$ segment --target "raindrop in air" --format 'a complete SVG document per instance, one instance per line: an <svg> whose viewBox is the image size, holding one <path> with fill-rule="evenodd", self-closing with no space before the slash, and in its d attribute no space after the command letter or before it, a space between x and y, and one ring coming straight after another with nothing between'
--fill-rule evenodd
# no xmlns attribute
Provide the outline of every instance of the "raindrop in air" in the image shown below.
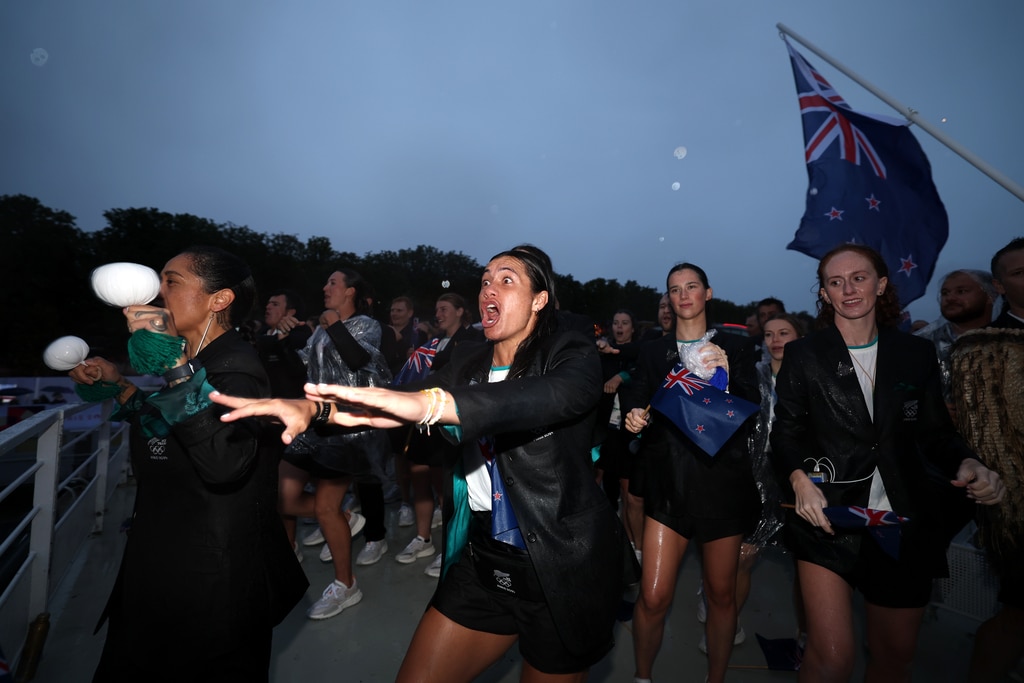
<svg viewBox="0 0 1024 683"><path fill-rule="evenodd" d="M441 284L442 288L447 289L450 287L450 281L446 279L441 282Z"/></svg>
<svg viewBox="0 0 1024 683"><path fill-rule="evenodd" d="M665 237L664 236L660 236L662 237L659 237L659 242L663 242L665 241Z"/></svg>
<svg viewBox="0 0 1024 683"><path fill-rule="evenodd" d="M816 188L810 188L809 193L809 194L813 196L818 194L818 189Z"/></svg>
<svg viewBox="0 0 1024 683"><path fill-rule="evenodd" d="M674 154L675 158L682 160L687 154L687 148L684 146L679 146L674 150Z"/></svg>
<svg viewBox="0 0 1024 683"><path fill-rule="evenodd" d="M48 60L48 52L42 48L35 48L30 55L30 59L33 64L38 67L45 65Z"/></svg>
<svg viewBox="0 0 1024 683"><path fill-rule="evenodd" d="M679 182L673 182L671 186L672 191L677 191L679 190L681 186Z"/></svg>

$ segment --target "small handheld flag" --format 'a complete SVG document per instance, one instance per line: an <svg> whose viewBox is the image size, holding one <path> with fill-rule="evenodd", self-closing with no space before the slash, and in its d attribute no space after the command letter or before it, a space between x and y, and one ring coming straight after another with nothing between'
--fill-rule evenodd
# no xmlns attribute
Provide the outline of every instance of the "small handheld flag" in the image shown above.
<svg viewBox="0 0 1024 683"><path fill-rule="evenodd" d="M416 349L401 368L392 381L392 385L406 384L424 379L429 373L436 354L440 338L435 338L428 343Z"/></svg>
<svg viewBox="0 0 1024 683"><path fill-rule="evenodd" d="M676 364L666 377L662 386L651 399L651 407L669 419L697 445L712 458L739 428L747 418L760 410L756 404L731 395L717 388L710 382L701 379L681 364Z"/></svg>

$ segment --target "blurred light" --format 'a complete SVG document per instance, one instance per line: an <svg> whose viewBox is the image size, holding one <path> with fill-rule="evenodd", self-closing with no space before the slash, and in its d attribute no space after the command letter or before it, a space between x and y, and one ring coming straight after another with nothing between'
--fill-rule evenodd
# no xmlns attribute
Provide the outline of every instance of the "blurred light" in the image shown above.
<svg viewBox="0 0 1024 683"><path fill-rule="evenodd" d="M813 196L818 194L818 189L816 188L810 188L809 193L809 194Z"/></svg>
<svg viewBox="0 0 1024 683"><path fill-rule="evenodd" d="M671 187L673 191L677 191L679 190L681 186L679 182L673 182L671 186Z"/></svg>
<svg viewBox="0 0 1024 683"><path fill-rule="evenodd" d="M441 284L442 288L447 289L450 287L450 281L446 279L441 282Z"/></svg>
<svg viewBox="0 0 1024 683"><path fill-rule="evenodd" d="M680 160L686 157L687 153L687 148L684 146L679 146L674 150L674 154L675 158L680 159Z"/></svg>
<svg viewBox="0 0 1024 683"><path fill-rule="evenodd" d="M48 52L42 48L35 48L30 55L30 59L33 64L38 67L45 65L48 60Z"/></svg>

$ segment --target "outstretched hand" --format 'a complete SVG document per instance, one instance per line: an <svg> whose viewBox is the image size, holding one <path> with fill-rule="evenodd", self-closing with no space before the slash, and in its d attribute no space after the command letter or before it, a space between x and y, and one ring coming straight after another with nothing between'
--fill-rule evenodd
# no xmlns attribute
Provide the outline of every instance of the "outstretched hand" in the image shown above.
<svg viewBox="0 0 1024 683"><path fill-rule="evenodd" d="M220 419L226 423L253 416L266 416L278 418L285 427L281 439L286 444L290 444L293 439L308 428L316 414L317 406L313 402L303 399L273 399L243 398L229 396L214 390L209 396L210 401L233 409L229 412L221 415Z"/></svg>

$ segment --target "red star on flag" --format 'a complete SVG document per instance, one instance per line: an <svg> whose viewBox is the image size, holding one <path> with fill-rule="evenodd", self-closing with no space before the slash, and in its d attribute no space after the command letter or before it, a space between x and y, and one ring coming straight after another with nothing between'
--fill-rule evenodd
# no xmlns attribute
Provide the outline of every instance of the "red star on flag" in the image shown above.
<svg viewBox="0 0 1024 683"><path fill-rule="evenodd" d="M697 425L696 427L696 431L699 433L703 433L705 430L705 429L704 425Z"/></svg>
<svg viewBox="0 0 1024 683"><path fill-rule="evenodd" d="M501 501L502 497L502 493L498 492L494 492L496 493L493 493L493 497L494 501L499 502Z"/></svg>
<svg viewBox="0 0 1024 683"><path fill-rule="evenodd" d="M830 218L830 222L837 219L842 220L841 216L844 212L843 210L839 210L834 207L832 207L831 211L824 214L826 216Z"/></svg>
<svg viewBox="0 0 1024 683"><path fill-rule="evenodd" d="M732 410L728 411L727 411L726 415L731 418L735 416L735 411L730 411Z"/></svg>
<svg viewBox="0 0 1024 683"><path fill-rule="evenodd" d="M880 200L876 199L873 194L869 197L864 199L868 202L868 210L875 210L880 212Z"/></svg>
<svg viewBox="0 0 1024 683"><path fill-rule="evenodd" d="M912 270L918 267L913 261L912 253L906 258L900 258L901 263L901 267L899 268L899 272L904 273L909 277Z"/></svg>
<svg viewBox="0 0 1024 683"><path fill-rule="evenodd" d="M707 398L703 398L703 403L706 405L711 403L711 399Z"/></svg>

